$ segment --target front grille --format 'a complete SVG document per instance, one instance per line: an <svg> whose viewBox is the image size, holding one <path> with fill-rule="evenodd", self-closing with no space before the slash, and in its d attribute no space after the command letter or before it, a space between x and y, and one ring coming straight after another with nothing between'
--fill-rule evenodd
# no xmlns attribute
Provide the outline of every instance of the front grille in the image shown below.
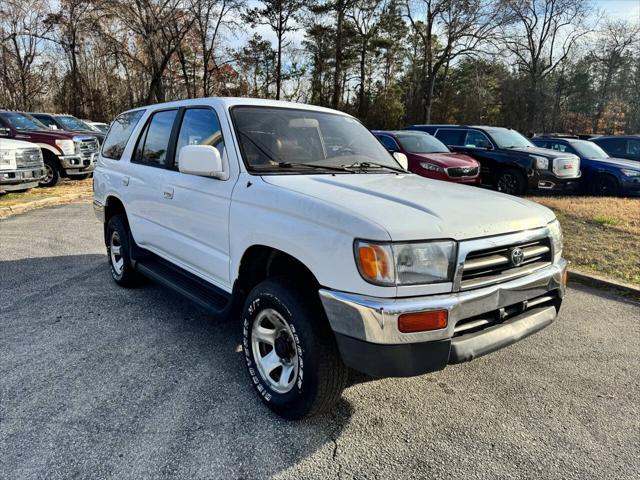
<svg viewBox="0 0 640 480"><path fill-rule="evenodd" d="M446 169L449 176L453 178L468 177L476 177L479 172L479 167L451 167Z"/></svg>
<svg viewBox="0 0 640 480"><path fill-rule="evenodd" d="M552 261L552 251L549 237L538 240L470 252L465 259L461 279L460 290L466 290L503 282L528 274L537 269L550 265ZM522 249L522 263L515 263L512 259L512 251L517 248Z"/></svg>
<svg viewBox="0 0 640 480"><path fill-rule="evenodd" d="M88 139L84 139L78 142L78 152L81 156L86 157L90 157L93 153L97 153L99 149L98 140L95 138Z"/></svg>
<svg viewBox="0 0 640 480"><path fill-rule="evenodd" d="M34 148L28 149L20 150L16 152L16 164L18 168L40 167L43 165L42 160L42 154L40 149Z"/></svg>

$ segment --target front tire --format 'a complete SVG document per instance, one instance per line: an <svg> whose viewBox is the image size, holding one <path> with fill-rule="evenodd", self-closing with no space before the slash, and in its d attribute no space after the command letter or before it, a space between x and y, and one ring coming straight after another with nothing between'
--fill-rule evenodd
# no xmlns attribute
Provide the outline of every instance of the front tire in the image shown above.
<svg viewBox="0 0 640 480"><path fill-rule="evenodd" d="M40 187L48 188L56 186L60 181L60 175L57 161L48 155L43 159L46 174L44 179L39 182Z"/></svg>
<svg viewBox="0 0 640 480"><path fill-rule="evenodd" d="M108 260L112 277L115 282L119 285L128 288L137 286L142 282L142 277L133 267L131 259L131 240L126 219L123 215L114 215L108 222L106 235Z"/></svg>
<svg viewBox="0 0 640 480"><path fill-rule="evenodd" d="M609 175L599 175L595 180L592 186L592 193L597 196L617 196L619 192L619 185L617 180L613 177Z"/></svg>
<svg viewBox="0 0 640 480"><path fill-rule="evenodd" d="M517 170L509 169L499 173L496 182L496 189L501 192L512 195L524 195L527 189L526 180L523 174Z"/></svg>
<svg viewBox="0 0 640 480"><path fill-rule="evenodd" d="M348 381L348 369L342 362L333 336L318 299L285 278L275 278L263 281L252 290L246 300L243 312L243 349L245 362L250 379L260 398L273 412L287 419L296 420L328 411L339 399Z"/></svg>

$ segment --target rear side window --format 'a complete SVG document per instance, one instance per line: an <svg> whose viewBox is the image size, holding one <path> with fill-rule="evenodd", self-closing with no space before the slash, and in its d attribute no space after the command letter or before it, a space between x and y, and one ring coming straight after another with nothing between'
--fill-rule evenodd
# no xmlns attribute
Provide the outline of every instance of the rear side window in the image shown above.
<svg viewBox="0 0 640 480"><path fill-rule="evenodd" d="M222 157L224 150L224 141L217 114L212 110L208 108L192 108L186 110L184 114L178 138L175 159L175 163L176 169L179 165L179 153L181 148L188 145L209 145L217 148Z"/></svg>
<svg viewBox="0 0 640 480"><path fill-rule="evenodd" d="M154 113L147 124L138 141L136 150L133 161L152 166L161 166L163 167L168 165L168 154L172 130L178 110L167 110Z"/></svg>
<svg viewBox="0 0 640 480"><path fill-rule="evenodd" d="M145 110L138 110L129 112L122 114L115 119L112 124L103 145L102 152L102 156L108 158L115 160L120 160L130 137L134 129L143 115Z"/></svg>
<svg viewBox="0 0 640 480"><path fill-rule="evenodd" d="M599 145L605 150L612 156L614 156L617 154L625 154L626 146L626 140L619 138L608 138L610 139L596 140L594 141Z"/></svg>
<svg viewBox="0 0 640 480"><path fill-rule="evenodd" d="M464 145L464 141L466 134L466 130L441 129L436 132L436 138L446 145L456 146L460 146Z"/></svg>
<svg viewBox="0 0 640 480"><path fill-rule="evenodd" d="M377 137L385 148L390 151L398 151L399 149L398 145L396 143L392 138L385 135L379 135Z"/></svg>

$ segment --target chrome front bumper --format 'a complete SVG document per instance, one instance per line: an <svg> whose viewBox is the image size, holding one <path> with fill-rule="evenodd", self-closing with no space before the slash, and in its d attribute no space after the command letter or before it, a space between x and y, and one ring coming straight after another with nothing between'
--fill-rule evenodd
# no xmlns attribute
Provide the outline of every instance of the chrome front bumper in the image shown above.
<svg viewBox="0 0 640 480"><path fill-rule="evenodd" d="M71 175L78 174L84 174L89 173L95 170L98 155L98 151L87 155L76 154L65 156L58 156L61 166L65 169L66 173Z"/></svg>
<svg viewBox="0 0 640 480"><path fill-rule="evenodd" d="M16 186L16 189L24 188L24 184L30 184L34 183L37 184L46 174L44 167L39 166L37 167L25 167L14 170L0 170L0 185L2 185L4 190L9 190L10 186Z"/></svg>
<svg viewBox="0 0 640 480"><path fill-rule="evenodd" d="M565 288L563 278L566 268L566 260L562 260L522 277L510 281L473 290L431 296L389 299L378 298L321 289L320 296L327 316L334 333L369 343L388 345L411 344L451 339L454 335L455 326L459 321L518 304L526 305L527 301L544 295L555 290L561 300L564 295ZM400 314L442 309L448 310L448 324L446 328L438 330L413 333L403 333L398 330L398 318ZM519 316L526 318L526 311Z"/></svg>

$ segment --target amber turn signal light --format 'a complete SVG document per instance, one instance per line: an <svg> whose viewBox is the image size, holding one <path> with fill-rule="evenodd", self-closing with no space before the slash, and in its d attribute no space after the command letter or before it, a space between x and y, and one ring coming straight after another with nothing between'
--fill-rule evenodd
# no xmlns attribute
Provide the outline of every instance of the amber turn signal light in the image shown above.
<svg viewBox="0 0 640 480"><path fill-rule="evenodd" d="M563 287L566 288L567 286L568 275L568 271L566 269L563 273L562 282L563 280Z"/></svg>
<svg viewBox="0 0 640 480"><path fill-rule="evenodd" d="M429 311L403 314L398 317L398 328L401 333L410 333L442 329L447 327L448 323L448 310L432 310L434 311Z"/></svg>

